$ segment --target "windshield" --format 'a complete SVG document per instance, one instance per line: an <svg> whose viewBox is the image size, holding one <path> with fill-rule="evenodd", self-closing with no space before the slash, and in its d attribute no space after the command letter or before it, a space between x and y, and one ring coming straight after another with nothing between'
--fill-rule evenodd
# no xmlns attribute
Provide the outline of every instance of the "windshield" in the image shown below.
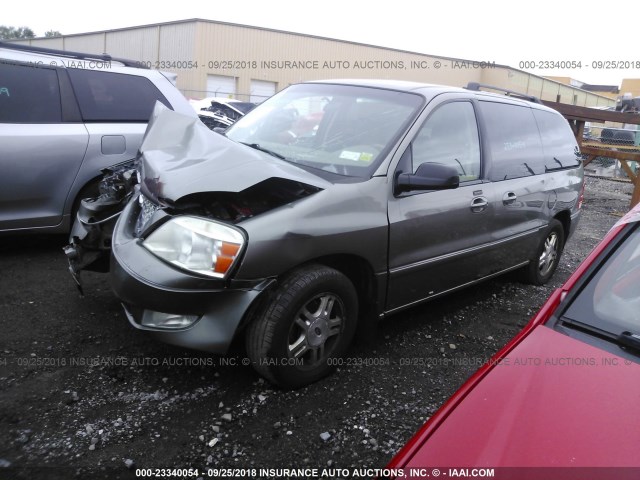
<svg viewBox="0 0 640 480"><path fill-rule="evenodd" d="M422 96L410 93L363 87L325 84L301 84L291 86L264 102L238 121L226 132L226 136L234 141L254 146L281 156L288 161L348 176L369 177L388 154L397 139L414 120L425 100Z"/></svg>
<svg viewBox="0 0 640 480"><path fill-rule="evenodd" d="M640 228L635 227L633 233L623 242L594 275L565 312L564 317L608 332L617 336L626 331L634 333L640 333Z"/></svg>

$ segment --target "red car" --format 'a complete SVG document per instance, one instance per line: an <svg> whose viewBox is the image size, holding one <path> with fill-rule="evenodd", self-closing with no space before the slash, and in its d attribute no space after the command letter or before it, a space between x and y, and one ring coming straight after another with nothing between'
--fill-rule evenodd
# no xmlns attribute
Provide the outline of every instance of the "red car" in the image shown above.
<svg viewBox="0 0 640 480"><path fill-rule="evenodd" d="M388 468L396 470L397 477L410 478L460 477L481 476L498 479L632 479L640 479L640 203L616 224L563 286L555 291L536 315L520 333L466 382L391 461Z"/></svg>

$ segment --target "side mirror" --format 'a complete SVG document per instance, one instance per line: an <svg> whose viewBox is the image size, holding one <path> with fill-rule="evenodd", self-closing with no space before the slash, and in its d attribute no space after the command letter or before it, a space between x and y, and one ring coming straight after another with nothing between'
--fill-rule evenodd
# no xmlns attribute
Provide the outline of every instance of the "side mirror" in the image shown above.
<svg viewBox="0 0 640 480"><path fill-rule="evenodd" d="M429 190L437 190L454 189L459 186L459 176L456 168L438 163L423 163L418 168L415 174L405 173L400 173L396 178L394 189L394 193L398 194L403 192Z"/></svg>

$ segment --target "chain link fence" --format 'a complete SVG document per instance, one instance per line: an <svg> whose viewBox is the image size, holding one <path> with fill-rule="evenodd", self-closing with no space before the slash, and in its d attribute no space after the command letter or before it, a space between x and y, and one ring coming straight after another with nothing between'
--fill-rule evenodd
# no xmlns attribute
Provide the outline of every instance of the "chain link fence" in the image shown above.
<svg viewBox="0 0 640 480"><path fill-rule="evenodd" d="M640 126L636 125L624 125L610 122L602 123L592 123L586 122L583 136L583 145L614 151L623 151L631 153L640 153ZM605 156L598 156L585 167L585 172L600 176L619 178L627 178L626 174L621 166L619 161L613 158ZM629 165L634 173L638 172L638 162L629 162ZM582 158L587 158L586 154Z"/></svg>

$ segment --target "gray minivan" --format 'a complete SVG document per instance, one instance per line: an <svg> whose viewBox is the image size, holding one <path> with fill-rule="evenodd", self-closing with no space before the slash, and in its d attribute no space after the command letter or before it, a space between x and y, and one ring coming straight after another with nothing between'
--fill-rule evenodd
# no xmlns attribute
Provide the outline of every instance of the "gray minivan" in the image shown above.
<svg viewBox="0 0 640 480"><path fill-rule="evenodd" d="M5 42L0 42L0 188L0 232L20 233L29 232L68 233L81 199L96 193L102 169L135 156L141 143L149 117L157 101L186 115L195 115L188 102L174 85L175 75L139 67L133 62L113 58L108 55L94 55Z"/></svg>
<svg viewBox="0 0 640 480"><path fill-rule="evenodd" d="M556 112L532 101L467 89L391 81L356 80L315 82L291 85L250 112L220 136L199 123L158 106L142 144L140 157L132 166L113 171L108 180L114 191L85 206L67 252L78 270L84 238L98 238L88 224L100 222L100 205L127 204L112 232L111 282L131 324L172 344L224 354L235 336L243 335L251 364L270 381L286 387L298 387L317 380L332 370L357 331L385 316L511 270L520 270L523 280L543 285L555 271L565 241L576 228L583 195L583 170L576 141L568 122ZM138 176L139 185L120 188Z"/></svg>

